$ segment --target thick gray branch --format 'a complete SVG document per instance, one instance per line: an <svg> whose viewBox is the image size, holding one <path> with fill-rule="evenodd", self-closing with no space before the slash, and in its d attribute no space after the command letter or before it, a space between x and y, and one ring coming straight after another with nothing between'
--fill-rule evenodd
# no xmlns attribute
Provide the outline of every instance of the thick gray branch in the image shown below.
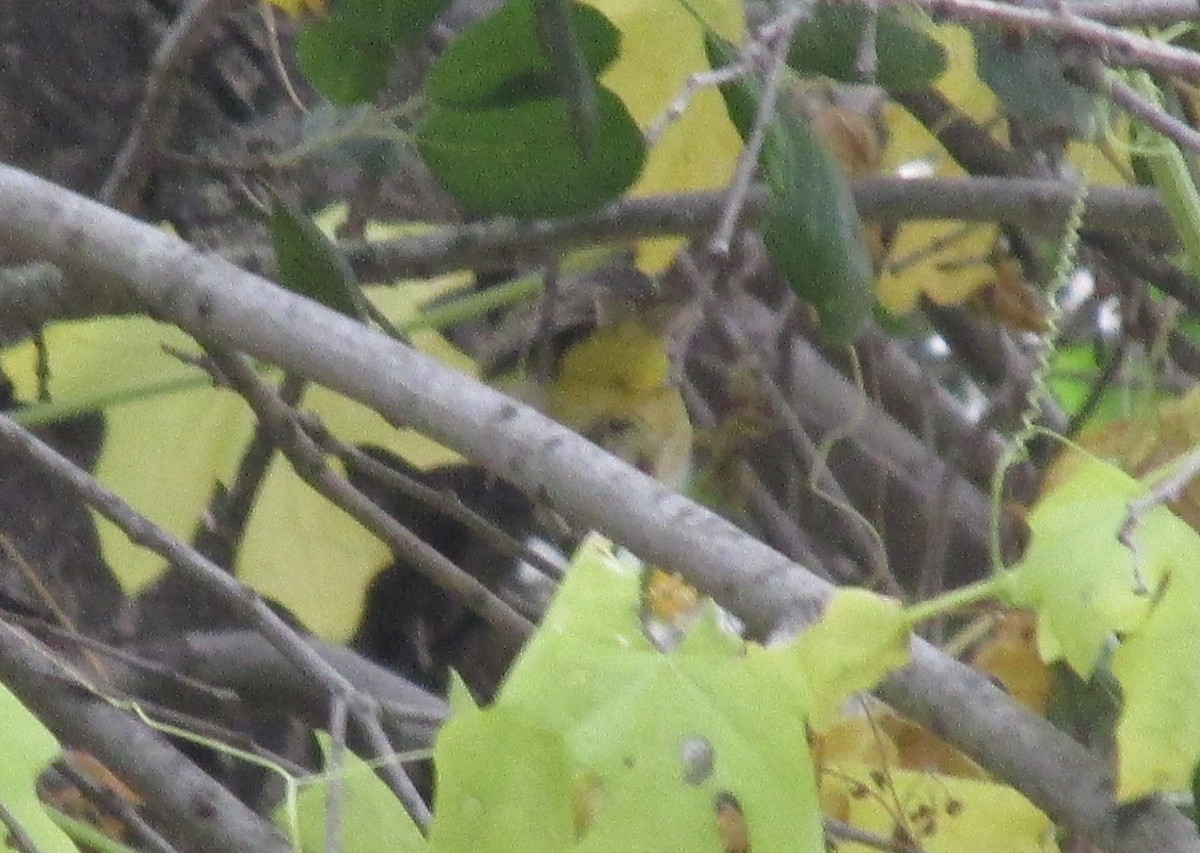
<svg viewBox="0 0 1200 853"><path fill-rule="evenodd" d="M679 495L525 406L386 337L222 261L201 256L175 238L20 171L0 165L0 246L26 257L48 259L113 310L132 310L139 305L152 315L181 326L205 342L241 350L310 378L376 409L396 424L409 425L544 497L576 522L599 529L650 561L675 569L761 632L797 615L811 619L831 592L831 586L716 515ZM1021 712L1012 700L975 673L917 639L913 665L888 680L884 693L894 705L963 747L984 766L1030 797L1056 821L1067 825L1109 851L1200 850L1195 831L1181 815L1158 799L1124 812L1113 803L1101 763L1043 721Z"/></svg>

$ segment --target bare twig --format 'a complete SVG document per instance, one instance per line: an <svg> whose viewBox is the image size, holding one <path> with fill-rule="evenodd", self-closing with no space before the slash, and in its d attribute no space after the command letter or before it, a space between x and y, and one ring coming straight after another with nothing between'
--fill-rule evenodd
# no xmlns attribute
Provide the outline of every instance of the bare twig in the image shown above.
<svg viewBox="0 0 1200 853"><path fill-rule="evenodd" d="M116 816L139 846L148 853L178 853L177 849L152 827L138 811L134 803L121 796L111 788L94 780L76 753L68 752L54 768L74 784L94 802L100 803L103 809Z"/></svg>
<svg viewBox="0 0 1200 853"><path fill-rule="evenodd" d="M328 781L325 798L325 823L324 832L326 853L340 853L342 813L344 790L342 775L346 757L347 710L345 702L338 697L331 697L331 704L329 732L331 739L331 747L326 767Z"/></svg>
<svg viewBox="0 0 1200 853"><path fill-rule="evenodd" d="M193 544L197 551L220 566L231 569L260 489L270 468L275 451L270 436L260 425L255 431L242 453L240 462L231 487L227 490L218 484L209 502L209 507L193 538ZM290 405L295 405L303 395L304 381L297 377L286 375L279 391L280 397Z"/></svg>
<svg viewBox="0 0 1200 853"><path fill-rule="evenodd" d="M394 519L345 479L335 474L325 462L320 448L306 433L294 410L284 404L244 357L210 348L210 354L227 383L244 398L271 434L274 441L300 477L316 491L353 517L392 548L393 552L406 558L433 583L454 595L467 607L512 636L522 640L532 635L533 625L474 577L456 565Z"/></svg>
<svg viewBox="0 0 1200 853"><path fill-rule="evenodd" d="M787 69L786 60L794 31L808 11L803 5L798 4L785 11L771 26L775 42L771 49L771 58L762 93L758 100L754 124L740 154L733 176L727 189L722 214L714 234L709 242L709 250L720 258L728 255L734 232L741 215L768 131L775 118L775 112Z"/></svg>
<svg viewBox="0 0 1200 853"><path fill-rule="evenodd" d="M647 147L654 146L672 124L680 119L698 94L708 88L719 86L739 79L748 73L750 66L749 61L743 60L709 71L692 73L687 78L682 89L671 101L661 115L656 118L646 129L644 136Z"/></svg>
<svg viewBox="0 0 1200 853"><path fill-rule="evenodd" d="M1200 54L1180 47L1070 13L1070 6L1067 14L1043 6L1010 4L991 0L870 0L882 6L916 5L936 17L963 23L988 23L1022 30L1033 30L1045 35L1064 37L1105 51L1106 60L1109 64L1125 67L1135 67L1174 75L1188 79L1200 79Z"/></svg>
<svg viewBox="0 0 1200 853"><path fill-rule="evenodd" d="M1135 551L1132 538L1143 517L1156 506L1179 499L1184 488L1200 474L1200 447L1196 447L1176 461L1170 473L1155 482L1146 494L1130 502L1118 539Z"/></svg>
<svg viewBox="0 0 1200 853"><path fill-rule="evenodd" d="M374 743L387 742L378 723L376 702L359 691L300 638L289 625L255 593L209 560L159 528L85 472L5 415L0 414L0 442L9 445L43 467L46 472L75 491L82 501L113 523L135 543L155 551L195 580L221 596L235 611L261 632L280 652L309 677L321 683L331 696L344 697ZM377 755L385 761L383 768L392 786L419 825L427 825L428 810L388 748Z"/></svg>
<svg viewBox="0 0 1200 853"><path fill-rule="evenodd" d="M274 827L258 816L172 746L166 738L129 713L88 692L56 662L51 652L29 634L7 623L0 623L0 680L65 743L81 745L143 797L159 828L186 849L220 851L251 850L267 853L288 853L292 849Z"/></svg>
<svg viewBox="0 0 1200 853"><path fill-rule="evenodd" d="M481 538L500 553L526 561L549 577L560 578L565 568L514 537L470 508L453 492L435 489L395 469L355 447L340 440L315 419L300 413L305 429L322 449L335 455L346 465L379 480L402 495L462 524L473 535Z"/></svg>
<svg viewBox="0 0 1200 853"><path fill-rule="evenodd" d="M236 5L241 0L191 0L160 45L154 56L143 102L130 134L118 155L100 193L100 198L118 208L127 210L141 192L153 173L151 160L156 150L162 147L174 130L186 70L201 47L210 26L218 17Z"/></svg>
<svg viewBox="0 0 1200 853"><path fill-rule="evenodd" d="M878 834L869 832L846 822L826 817L823 822L825 832L828 838L834 841L834 847L839 842L849 842L890 853L924 853L924 849L913 843L886 837Z"/></svg>
<svg viewBox="0 0 1200 853"><path fill-rule="evenodd" d="M1087 57L1073 67L1077 81L1100 94L1110 99L1146 125L1183 148L1200 153L1200 133L1185 122L1174 117L1160 106L1147 99L1133 87L1103 66L1101 62L1093 57Z"/></svg>
<svg viewBox="0 0 1200 853"><path fill-rule="evenodd" d="M712 232L724 212L724 193L705 192L620 200L595 213L564 219L520 223L507 220L448 227L383 243L347 242L342 245L357 275L365 281L389 281L403 277L427 277L461 269L504 269L523 263L544 261L546 254L608 243L629 243L649 237L680 235L698 237ZM1052 234L1060 231L1075 187L1066 181L984 177L916 179L884 178L859 179L853 183L856 204L862 218L873 221L954 220L1019 224ZM1135 187L1095 187L1090 192L1084 223L1088 229L1171 239L1173 225L1155 190ZM755 186L747 196L743 214L747 221L757 220L765 210L766 190Z"/></svg>
<svg viewBox="0 0 1200 853"><path fill-rule="evenodd" d="M247 703L263 707L283 708L316 727L328 728L330 707L327 693L297 670L259 635L247 630L190 633L180 640L159 641L149 651L191 678L234 691ZM309 644L361 691L375 697L379 704L382 721L389 733L404 749L427 748L432 742L434 733L450 712L443 701L398 675L343 647L308 637Z"/></svg>
<svg viewBox="0 0 1200 853"><path fill-rule="evenodd" d="M1173 24L1200 18L1200 9L1194 0L1068 0L1063 5L1069 14L1116 26L1163 25Z"/></svg>
<svg viewBox="0 0 1200 853"><path fill-rule="evenodd" d="M0 246L24 257L42 257L56 263L97 305L123 311L136 307L179 325L208 344L237 348L327 386L478 461L520 487L532 490L573 521L602 531L651 563L675 569L762 635L796 615L816 616L833 587L731 524L521 404L346 317L286 291L218 259L199 255L174 237L11 167L0 166ZM913 640L911 666L887 679L879 691L892 706L948 738L990 771L1022 792L1056 821L1084 835L1110 853L1200 850L1192 823L1161 798L1147 798L1134 811L1114 803L1106 763L1015 702L983 676L919 640Z"/></svg>
<svg viewBox="0 0 1200 853"><path fill-rule="evenodd" d="M26 831L18 819L4 804L0 801L0 825L3 825L6 834L5 843L18 853L39 853L39 848Z"/></svg>

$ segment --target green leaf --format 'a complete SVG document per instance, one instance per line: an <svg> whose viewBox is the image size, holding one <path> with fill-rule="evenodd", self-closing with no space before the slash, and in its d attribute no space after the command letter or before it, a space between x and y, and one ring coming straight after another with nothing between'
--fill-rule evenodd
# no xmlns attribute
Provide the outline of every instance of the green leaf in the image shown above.
<svg viewBox="0 0 1200 853"><path fill-rule="evenodd" d="M744 817L754 849L822 850L821 820L805 731L803 674L781 677L781 658L764 654L745 655L742 642L719 626L715 608L709 607L679 646L668 655L656 650L644 636L638 617L641 567L615 557L609 544L595 536L586 540L542 625L518 661L491 709L481 712L473 740L453 743L454 751L467 750L475 764L495 755L491 772L502 775L516 747L495 749L495 739L511 744L513 719L547 736L541 748L555 773L562 754L580 836L579 851L660 850L721 851L717 814L722 804L734 802ZM499 799L476 807L489 813L514 808L519 814L542 815L547 834L562 825L562 794L540 790L532 804L517 786L496 786ZM482 839L461 839L461 850L488 849ZM452 745L439 739L437 753L441 785L442 752Z"/></svg>
<svg viewBox="0 0 1200 853"><path fill-rule="evenodd" d="M596 132L598 119L597 90L598 84L589 64L574 23L574 0L534 0L536 14L535 21L538 40L550 64L552 77L559 81L560 94L568 104L572 131L579 148L585 156L590 153Z"/></svg>
<svg viewBox="0 0 1200 853"><path fill-rule="evenodd" d="M875 41L877 65L874 81L867 80L856 67L870 10L861 5L829 2L820 2L815 5L811 17L797 29L787 60L790 67L801 72L818 73L843 82L873 82L891 92L931 85L947 68L946 50L923 30L913 10L890 8L878 10Z"/></svg>
<svg viewBox="0 0 1200 853"><path fill-rule="evenodd" d="M533 0L510 0L495 14L465 30L434 63L425 82L424 93L428 100L444 107L488 109L565 93L562 74L578 72L565 66L571 59L548 53L539 33ZM582 59L593 78L614 61L618 53L620 34L604 16L589 6L571 3L571 19Z"/></svg>
<svg viewBox="0 0 1200 853"><path fill-rule="evenodd" d="M396 50L429 27L447 5L450 0L339 0L328 17L314 21L299 35L297 53L301 69L312 84L329 100L344 105L371 100L386 83Z"/></svg>
<svg viewBox="0 0 1200 853"><path fill-rule="evenodd" d="M599 121L594 146L586 157L572 138L569 110L564 101L557 98L519 102L507 108L471 109L435 108L417 133L417 144L428 166L452 195L474 213L530 218L573 215L591 209L619 196L638 176L643 162L644 146L641 133L618 98L605 88L598 89Z"/></svg>
<svg viewBox="0 0 1200 853"><path fill-rule="evenodd" d="M390 44L366 38L342 24L335 18L313 21L298 37L296 48L299 65L306 78L323 95L333 103L346 106L371 100L385 84L392 66L395 48Z"/></svg>
<svg viewBox="0 0 1200 853"><path fill-rule="evenodd" d="M78 847L54 824L36 793L37 778L62 751L56 739L28 709L4 686L0 684L0 730L4 737L3 749L4 759L0 764L0 799L14 822L25 832L40 853L78 853Z"/></svg>
<svg viewBox="0 0 1200 853"><path fill-rule="evenodd" d="M1200 613L1200 535L1161 505L1142 515L1132 531L1124 531L1130 502L1143 494L1146 488L1114 467L1088 456L1070 467L1066 480L1041 500L1029 517L1032 539L1023 560L1005 577L1009 603L1038 610L1038 646L1045 660L1063 657L1075 672L1086 680L1111 648L1111 670L1121 688L1122 701L1117 730L1117 799L1125 803L1160 790L1186 790L1200 754L1200 718L1194 711L1200 704L1200 633L1194 629ZM1117 538L1127 532L1133 549Z"/></svg>
<svg viewBox="0 0 1200 853"><path fill-rule="evenodd" d="M820 620L787 645L766 652L789 658L803 673L809 691L810 723L816 731L821 732L838 717L845 700L854 693L871 689L886 675L905 666L909 660L910 627L899 602L862 589L846 588L838 590L828 604Z"/></svg>
<svg viewBox="0 0 1200 853"><path fill-rule="evenodd" d="M272 213L270 221L270 231L277 262L280 284L291 291L321 303L352 318L363 320L365 315L361 305L356 278L348 263L331 242L301 210L277 194L272 193Z"/></svg>
<svg viewBox="0 0 1200 853"><path fill-rule="evenodd" d="M1018 38L1014 32L981 28L974 33L978 74L1003 103L1007 113L1046 129L1053 128L1065 130L1073 137L1087 140L1095 137L1099 124L1099 97L1089 90L1068 82L1063 73L1064 64L1053 42L1037 33Z"/></svg>
<svg viewBox="0 0 1200 853"><path fill-rule="evenodd" d="M768 253L794 291L816 308L823 333L833 342L852 343L870 315L874 300L874 270L850 187L834 159L813 132L805 115L781 105L769 124L759 160L770 194L761 228ZM761 83L743 80L720 87L731 118L744 139L749 136L757 114ZM715 64L732 55L732 48L710 33L706 42Z"/></svg>
<svg viewBox="0 0 1200 853"><path fill-rule="evenodd" d="M341 770L340 829L340 849L346 853L375 853L386 850L390 853L419 853L429 850L430 846L394 795L372 768L352 752L344 753ZM302 781L296 800L300 849L304 853L320 853L326 849L325 827L326 805L331 783L328 778L320 777L312 781ZM316 738L327 763L331 750L331 737L323 732L316 732ZM281 805L275 814L276 822L285 829L290 829L286 805Z"/></svg>
<svg viewBox="0 0 1200 853"><path fill-rule="evenodd" d="M1117 539L1131 502L1142 490L1136 481L1113 466L1088 456L1073 468L1068 479L1043 498L1029 515L1030 544L1021 560L1006 576L1006 597L1010 605L1038 611L1038 646L1046 662L1062 658L1085 680L1095 668L1105 647L1114 641L1117 633L1132 631L1148 613L1152 603L1148 592L1160 582L1165 565L1149 552L1136 566L1133 553Z"/></svg>
<svg viewBox="0 0 1200 853"><path fill-rule="evenodd" d="M534 851L567 851L574 841L570 776L561 736L500 707L485 711L474 710L455 715L438 734L436 750L437 787L430 838L438 851L492 851L496 853Z"/></svg>
<svg viewBox="0 0 1200 853"><path fill-rule="evenodd" d="M1200 703L1200 631L1195 630L1200 614L1200 536L1172 516L1177 525L1165 525L1157 530L1140 528L1137 535L1148 547L1158 536L1169 537L1161 544L1169 550L1158 599L1145 622L1119 645L1113 656L1112 671L1121 686L1123 705L1117 728L1117 801L1129 802L1158 791L1187 791L1193 769L1200 757L1200 716L1195 712Z"/></svg>
<svg viewBox="0 0 1200 853"><path fill-rule="evenodd" d="M333 18L346 28L358 33L365 39L375 39L385 41L396 46L401 46L426 30L449 4L451 0L338 0L333 5Z"/></svg>

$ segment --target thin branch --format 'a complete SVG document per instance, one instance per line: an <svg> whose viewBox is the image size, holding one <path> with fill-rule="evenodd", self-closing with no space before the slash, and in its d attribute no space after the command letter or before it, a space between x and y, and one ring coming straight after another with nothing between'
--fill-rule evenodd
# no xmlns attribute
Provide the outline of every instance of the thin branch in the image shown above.
<svg viewBox="0 0 1200 853"><path fill-rule="evenodd" d="M193 545L197 551L215 563L228 569L232 568L258 495L268 473L275 449L267 430L260 425L255 431L243 451L231 487L225 490L220 483L216 485L206 513L193 536ZM303 395L305 380L292 376L285 376L279 391L280 397L290 406L295 405Z"/></svg>
<svg viewBox="0 0 1200 853"><path fill-rule="evenodd" d="M68 279L118 310L140 303L153 315L174 323L210 345L233 347L302 375L373 408L395 423L411 426L539 496L579 525L598 529L653 564L676 570L762 635L794 617L812 620L834 588L726 521L524 405L371 329L215 258L202 256L174 237L11 167L0 166L0 246L25 257L44 257L63 269ZM912 665L887 679L880 691L889 704L958 745L989 771L1021 791L1052 818L1112 853L1200 850L1192 823L1161 798L1147 798L1133 811L1114 803L1106 763L1019 705L985 677L916 638L911 645Z"/></svg>
<svg viewBox="0 0 1200 853"><path fill-rule="evenodd" d="M454 491L442 491L427 485L337 438L314 419L300 413L305 429L322 449L335 455L347 466L377 479L406 498L425 505L434 511L462 524L471 535L477 536L501 554L526 561L548 577L561 578L565 567L520 541L466 505Z"/></svg>
<svg viewBox="0 0 1200 853"><path fill-rule="evenodd" d="M647 128L644 133L644 139L648 149L657 143L670 126L682 117L694 99L704 90L738 80L749 72L750 63L744 59L729 65L707 71L695 72L687 77L683 87L662 112Z"/></svg>
<svg viewBox="0 0 1200 853"><path fill-rule="evenodd" d="M1195 152L1200 152L1200 133L1185 122L1173 116L1157 104L1147 99L1132 86L1122 80L1095 58L1089 57L1072 67L1074 80L1111 100L1146 125L1183 148Z"/></svg>
<svg viewBox="0 0 1200 853"><path fill-rule="evenodd" d="M1065 7L1069 14L1116 26L1168 25L1200 19L1200 7L1195 0L1066 0Z"/></svg>
<svg viewBox="0 0 1200 853"><path fill-rule="evenodd" d="M258 853L288 853L292 849L274 827L258 816L172 746L166 738L129 713L81 688L55 660L51 651L26 632L6 623L0 623L0 680L66 744L82 746L142 796L160 828L186 849L218 851L254 850Z"/></svg>
<svg viewBox="0 0 1200 853"><path fill-rule="evenodd" d="M428 277L462 269L504 269L525 263L543 261L547 255L605 243L628 243L655 236L701 236L712 232L721 217L725 200L723 192L702 192L620 200L594 213L564 219L524 222L500 220L449 227L396 240L374 243L354 241L341 244L358 276L363 281L388 281L405 277ZM1057 235L1077 188L1067 181L979 177L918 179L874 178L856 180L852 185L859 214L866 220L890 222L917 220L952 220L1017 224ZM1173 232L1171 220L1154 190L1137 187L1095 187L1090 190L1084 219L1086 228L1170 239ZM749 193L743 211L744 220L755 221L766 211L766 188L756 186Z"/></svg>
<svg viewBox="0 0 1200 853"><path fill-rule="evenodd" d="M10 811L4 803L0 801L0 823L5 829L5 845L18 853L39 853L39 848L25 830L15 814Z"/></svg>
<svg viewBox="0 0 1200 853"><path fill-rule="evenodd" d="M145 651L173 666L181 673L205 683L235 691L242 700L255 706L288 710L315 727L330 727L328 694L292 666L257 633L242 631L193 632L182 638L156 642ZM405 750L428 747L432 742L434 733L449 713L445 702L398 675L344 647L308 637L309 644L361 691L372 696L379 702L381 719L390 735ZM142 680L134 672L120 676L138 685Z"/></svg>
<svg viewBox="0 0 1200 853"><path fill-rule="evenodd" d="M146 853L180 853L139 812L135 803L128 800L108 785L97 782L86 769L87 765L80 760L78 753L67 752L53 768L78 788L89 798L118 819L138 848Z"/></svg>
<svg viewBox="0 0 1200 853"><path fill-rule="evenodd" d="M1180 498L1182 492L1200 473L1200 447L1195 447L1176 462L1172 471L1154 483L1146 494L1130 502L1125 520L1118 537L1120 541L1132 547L1131 543L1133 535L1144 516L1157 506Z"/></svg>
<svg viewBox="0 0 1200 853"><path fill-rule="evenodd" d="M174 131L187 69L201 47L212 23L221 15L233 8L241 0L192 0L173 24L154 55L143 101L138 116L100 192L100 198L120 209L128 209L140 194L153 174L152 158Z"/></svg>
<svg viewBox="0 0 1200 853"><path fill-rule="evenodd" d="M1092 233L1084 233L1085 242L1100 250L1108 261L1122 273L1141 280L1155 289L1177 301L1189 312L1200 312L1200 279L1176 266L1171 260L1136 243L1116 236Z"/></svg>
<svg viewBox="0 0 1200 853"><path fill-rule="evenodd" d="M1133 67L1174 75L1188 79L1200 79L1200 54L1186 49L1073 14L1069 6L1066 14L1040 6L1008 4L991 0L871 0L881 6L916 6L926 11L936 19L946 19L961 23L980 23L1004 26L1022 31L1031 30L1050 36L1059 36L1104 50L1107 63L1123 67Z"/></svg>
<svg viewBox="0 0 1200 853"><path fill-rule="evenodd" d="M326 768L329 779L325 797L325 823L324 832L326 853L340 853L342 814L344 798L344 788L343 771L346 759L347 710L345 702L338 697L331 697L331 704L329 732L331 739L331 747Z"/></svg>
<svg viewBox="0 0 1200 853"><path fill-rule="evenodd" d="M774 120L778 101L787 69L786 59L794 31L808 11L804 6L796 4L770 25L775 43L771 49L771 59L761 95L758 100L754 123L738 158L734 173L727 188L722 213L715 232L709 243L709 250L717 256L728 256L736 224L740 218L769 128Z"/></svg>
<svg viewBox="0 0 1200 853"><path fill-rule="evenodd" d="M924 849L913 843L886 837L862 829L846 822L826 817L823 821L824 830L834 850L840 842L849 842L890 853L925 853Z"/></svg>
<svg viewBox="0 0 1200 853"><path fill-rule="evenodd" d="M394 553L408 559L431 582L455 596L462 604L511 636L524 640L533 633L533 625L479 581L402 525L344 478L339 476L326 464L321 449L305 432L299 418L258 375L251 364L242 356L210 348L210 355L230 386L244 398L299 476L318 493L350 515L389 546Z"/></svg>
<svg viewBox="0 0 1200 853"><path fill-rule="evenodd" d="M192 578L217 594L307 676L322 684L331 696L345 698L373 741L387 743L378 722L376 702L358 690L299 637L292 628L255 593L209 560L159 528L92 477L7 416L0 413L0 440L42 467L47 473L73 490L85 504L113 523L135 543L161 555ZM423 827L428 821L428 811L388 747L377 755L385 761L383 768L393 788L417 823Z"/></svg>

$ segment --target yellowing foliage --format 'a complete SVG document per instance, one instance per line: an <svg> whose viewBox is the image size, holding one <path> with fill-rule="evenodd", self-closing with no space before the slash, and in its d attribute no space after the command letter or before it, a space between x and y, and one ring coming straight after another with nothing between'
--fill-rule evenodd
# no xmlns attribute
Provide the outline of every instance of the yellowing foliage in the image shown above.
<svg viewBox="0 0 1200 853"><path fill-rule="evenodd" d="M880 305L894 313L908 313L922 295L939 305L961 304L990 286L1006 284L1003 270L992 269L1003 256L993 254L1000 231L995 225L914 221L899 226L876 284ZM935 87L959 111L983 126L992 127L999 142L1007 143L1001 107L994 93L976 74L975 50L970 32L962 27L943 23L931 32L948 51L948 68ZM889 102L884 110L889 138L883 168L887 171L921 169L936 177L962 176L964 172L929 131L903 108ZM1068 157L1092 183L1126 183L1129 178L1129 151L1122 141L1127 125L1120 121L1097 144L1074 142L1068 146ZM1012 323L1003 305L998 319L1017 328L1040 330L1040 316L1017 304L1017 321ZM1000 294L1006 307L1014 299L1023 303L1023 295L1008 287Z"/></svg>
<svg viewBox="0 0 1200 853"><path fill-rule="evenodd" d="M631 319L598 329L564 355L559 375L550 390L547 409L551 416L619 456L668 483L679 483L686 476L691 459L692 427L681 394L671 381L667 339L658 331Z"/></svg>
<svg viewBox="0 0 1200 853"><path fill-rule="evenodd" d="M1035 615L1025 611L1011 610L1003 615L991 634L972 655L971 662L974 667L997 678L1011 696L1036 713L1044 714L1053 686L1053 674L1038 654L1036 638L1037 624Z"/></svg>
<svg viewBox="0 0 1200 853"><path fill-rule="evenodd" d="M867 710L846 715L816 737L812 748L819 770L820 796L824 814L888 839L909 841L925 851L989 850L1053 852L1052 825L1047 817L1011 788L991 781L981 769L955 748L872 699L866 701ZM871 849L842 841L837 850L859 851Z"/></svg>
<svg viewBox="0 0 1200 853"><path fill-rule="evenodd" d="M273 5L289 15L296 17L305 12L316 14L322 14L328 9L328 0L265 0L269 5Z"/></svg>
<svg viewBox="0 0 1200 853"><path fill-rule="evenodd" d="M986 260L996 240L996 226L938 222L912 222L899 227L876 287L880 304L890 312L901 313L911 310L922 293L941 305L963 302L992 277ZM948 67L935 88L972 119L986 124L998 113L996 95L975 75L974 47L968 29L944 24L932 32L949 53ZM884 157L884 168L889 171L918 162L926 164L934 176L951 177L965 174L928 130L901 107L889 103L884 110L890 138Z"/></svg>
<svg viewBox="0 0 1200 853"><path fill-rule="evenodd" d="M1005 578L1011 604L1038 610L1038 646L1044 660L1063 658L1083 678L1089 677L1107 650L1111 651L1111 670L1121 687L1121 711L1116 733L1118 801L1130 801L1157 791L1187 789L1200 752L1200 719L1191 711L1200 699L1200 635L1194 629L1200 609L1200 535L1164 507L1154 506L1131 520L1130 507L1147 489L1119 469L1085 455L1071 464L1029 516L1032 543L1019 564Z"/></svg>
<svg viewBox="0 0 1200 853"><path fill-rule="evenodd" d="M600 79L620 97L638 125L645 129L661 116L682 91L690 75L710 69L705 51L702 26L693 15L693 10L726 40L740 44L745 31L741 3L730 0L698 0L686 4L677 0L587 0L622 32L620 56ZM711 86L698 93L680 119L673 121L649 152L644 170L629 194L636 196L715 189L728 184L742 143L728 116L720 93ZM659 272L669 264L683 241L676 239L646 241L638 248L637 266L650 275Z"/></svg>

